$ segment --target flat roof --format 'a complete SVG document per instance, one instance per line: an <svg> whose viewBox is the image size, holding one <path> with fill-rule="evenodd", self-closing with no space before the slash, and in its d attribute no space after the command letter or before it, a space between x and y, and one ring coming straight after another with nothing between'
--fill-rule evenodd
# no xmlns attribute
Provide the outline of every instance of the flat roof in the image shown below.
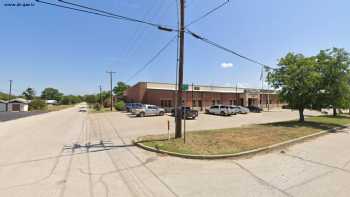
<svg viewBox="0 0 350 197"><path fill-rule="evenodd" d="M248 92L248 93L252 92L256 92L268 94L274 94L277 92L273 90L264 90L253 88L245 88L235 87L221 86L201 85L193 84L193 91L196 92L208 92L229 93L243 93ZM169 83L153 82L140 82L135 85L142 84L146 84L146 88L148 89L163 90L170 90L175 91L176 89L176 85L174 84ZM187 91L192 91L192 84L185 84L189 86Z"/></svg>

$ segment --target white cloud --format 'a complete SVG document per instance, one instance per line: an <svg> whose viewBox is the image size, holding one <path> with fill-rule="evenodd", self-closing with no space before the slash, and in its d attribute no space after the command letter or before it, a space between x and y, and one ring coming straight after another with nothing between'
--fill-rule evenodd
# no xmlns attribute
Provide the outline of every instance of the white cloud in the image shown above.
<svg viewBox="0 0 350 197"><path fill-rule="evenodd" d="M222 64L221 62L221 67L225 69L228 68L232 68L233 66L233 64L228 62L226 63L227 62L223 62Z"/></svg>

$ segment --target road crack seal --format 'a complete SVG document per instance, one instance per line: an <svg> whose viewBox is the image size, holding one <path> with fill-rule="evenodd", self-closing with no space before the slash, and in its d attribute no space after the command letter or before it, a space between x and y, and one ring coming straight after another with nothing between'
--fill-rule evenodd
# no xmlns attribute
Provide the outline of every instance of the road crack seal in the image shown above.
<svg viewBox="0 0 350 197"><path fill-rule="evenodd" d="M254 174L253 172L246 168L242 165L239 163L235 161L232 162L239 167L241 169L246 172L260 183L261 185L269 187L271 189L277 190L278 191L286 196L290 197L294 197L292 195L285 191L281 189L276 186L273 185L261 178Z"/></svg>
<svg viewBox="0 0 350 197"><path fill-rule="evenodd" d="M285 153L284 155L283 153L283 155L293 158L306 162L321 166L327 167L333 169L341 171L346 173L350 173L350 170L344 169L344 165L343 167L339 167L323 163L320 162L307 159L306 159L302 157L290 154ZM350 162L349 160L346 164L347 166L349 161L350 164Z"/></svg>

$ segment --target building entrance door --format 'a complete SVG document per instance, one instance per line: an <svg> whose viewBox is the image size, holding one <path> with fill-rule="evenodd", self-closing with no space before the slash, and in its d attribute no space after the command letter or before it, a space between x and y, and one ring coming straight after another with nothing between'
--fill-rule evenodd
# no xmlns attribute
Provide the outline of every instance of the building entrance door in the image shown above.
<svg viewBox="0 0 350 197"><path fill-rule="evenodd" d="M12 111L20 111L20 104L12 104Z"/></svg>
<svg viewBox="0 0 350 197"><path fill-rule="evenodd" d="M253 98L248 98L248 106L256 106L257 104L257 99Z"/></svg>
<svg viewBox="0 0 350 197"><path fill-rule="evenodd" d="M203 109L202 100L198 100L198 107L200 107L201 112Z"/></svg>

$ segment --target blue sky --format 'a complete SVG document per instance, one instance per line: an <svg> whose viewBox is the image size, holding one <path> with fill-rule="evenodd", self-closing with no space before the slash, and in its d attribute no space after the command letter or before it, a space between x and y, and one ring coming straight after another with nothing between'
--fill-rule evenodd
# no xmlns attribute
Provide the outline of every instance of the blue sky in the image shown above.
<svg viewBox="0 0 350 197"><path fill-rule="evenodd" d="M0 91L7 91L9 78L14 80L14 92L18 94L28 87L33 87L39 92L46 87L55 87L67 94L82 94L96 92L100 83L106 90L108 86L108 76L104 71L109 70L116 71L115 81L125 81L141 67L167 42L173 37L174 33L162 32L154 28L140 24L110 19L48 6L36 3L34 7L5 7L3 3L18 2L11 0L2 0L0 8ZM240 0L231 0L229 4L202 21L190 27L192 31L197 32L218 43L274 67L279 58L291 51L308 55L316 54L319 50L334 47L344 48L350 52L350 26L348 22L350 1L346 0L271 0L267 1L255 0L246 1ZM185 48L185 83L221 85L231 85L236 82L241 86L260 87L260 67L187 36ZM81 0L76 2L111 11L123 15L172 26L176 26L176 7L175 0L125 0L93 1ZM128 82L132 85L139 81L175 82L176 48L175 41L159 58L144 71ZM191 21L205 12L223 2L222 0L186 0L186 22ZM221 67L224 62L227 68Z"/></svg>

